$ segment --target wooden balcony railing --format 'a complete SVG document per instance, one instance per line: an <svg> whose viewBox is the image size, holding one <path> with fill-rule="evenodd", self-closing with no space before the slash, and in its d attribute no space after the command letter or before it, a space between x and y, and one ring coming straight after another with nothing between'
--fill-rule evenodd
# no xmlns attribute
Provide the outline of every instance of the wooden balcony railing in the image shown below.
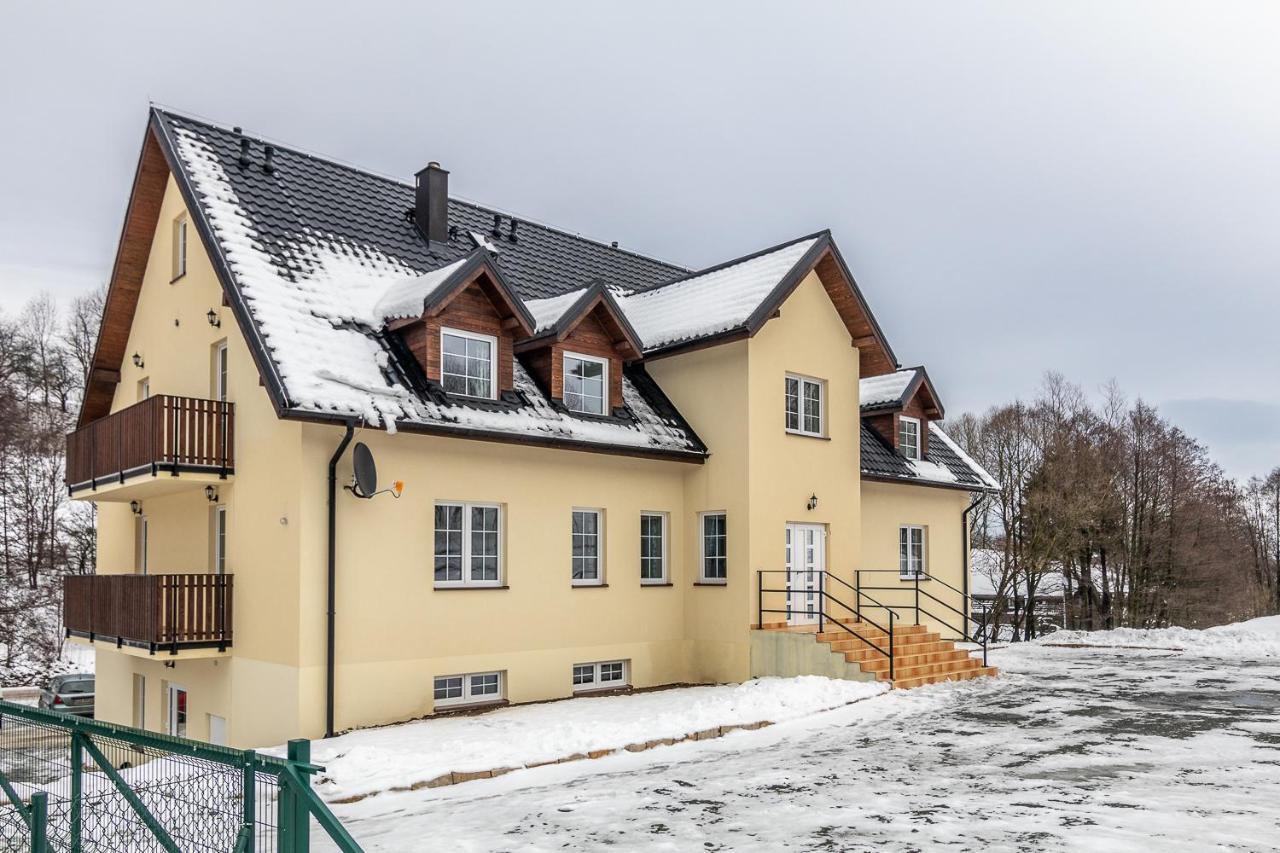
<svg viewBox="0 0 1280 853"><path fill-rule="evenodd" d="M182 648L217 648L224 651L232 642L232 576L211 574L170 574L166 575L85 575L64 577L63 621L68 634L146 648L153 652L166 649L175 654Z"/></svg>
<svg viewBox="0 0 1280 853"><path fill-rule="evenodd" d="M224 476L234 471L234 404L227 402L167 395L156 395L91 423L67 436L66 479L70 491L96 487L111 481L123 482L128 476L149 471L153 475L163 471L175 475L185 471L215 472Z"/></svg>

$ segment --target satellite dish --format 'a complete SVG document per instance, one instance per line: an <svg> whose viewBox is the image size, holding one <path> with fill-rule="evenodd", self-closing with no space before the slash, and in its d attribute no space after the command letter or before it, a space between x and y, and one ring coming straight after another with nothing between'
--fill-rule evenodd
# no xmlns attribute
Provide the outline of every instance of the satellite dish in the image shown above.
<svg viewBox="0 0 1280 853"><path fill-rule="evenodd" d="M353 448L354 484L353 492L359 497L371 497L377 492L377 475L375 462L372 453L364 443L358 441Z"/></svg>

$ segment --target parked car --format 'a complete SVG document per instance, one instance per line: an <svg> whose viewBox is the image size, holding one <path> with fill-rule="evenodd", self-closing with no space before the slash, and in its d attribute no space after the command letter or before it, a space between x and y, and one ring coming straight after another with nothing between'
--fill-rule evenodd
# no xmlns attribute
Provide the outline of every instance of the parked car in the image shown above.
<svg viewBox="0 0 1280 853"><path fill-rule="evenodd" d="M94 713L95 695L95 675L82 673L57 676L51 680L47 688L41 694L38 705L42 709L60 711L81 716L92 717Z"/></svg>

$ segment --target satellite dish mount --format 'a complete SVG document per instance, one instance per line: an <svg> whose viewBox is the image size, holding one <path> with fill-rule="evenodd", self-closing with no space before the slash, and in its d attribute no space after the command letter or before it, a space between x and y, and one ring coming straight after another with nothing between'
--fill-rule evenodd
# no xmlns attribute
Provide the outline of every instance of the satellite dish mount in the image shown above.
<svg viewBox="0 0 1280 853"><path fill-rule="evenodd" d="M357 442L353 449L353 473L351 485L344 487L357 498L370 499L382 493L389 493L398 499L402 493L404 485L402 481L395 481L392 487L381 491L377 490L377 476L376 465L370 450L363 442Z"/></svg>

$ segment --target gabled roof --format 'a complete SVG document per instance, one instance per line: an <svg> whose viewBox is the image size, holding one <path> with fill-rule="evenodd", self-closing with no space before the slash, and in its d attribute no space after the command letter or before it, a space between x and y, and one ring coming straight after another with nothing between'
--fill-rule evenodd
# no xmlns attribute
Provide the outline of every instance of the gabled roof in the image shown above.
<svg viewBox="0 0 1280 853"><path fill-rule="evenodd" d="M902 410L919 393L924 395L923 407L931 418L944 419L945 412L924 366L916 366L877 376L871 376L860 379L860 409L863 415Z"/></svg>
<svg viewBox="0 0 1280 853"><path fill-rule="evenodd" d="M880 480L961 489L969 491L999 491L999 485L985 470L959 448L935 422L929 422L930 439L927 452L923 460L910 460L898 453L878 432L862 422L860 426L860 452L862 476L866 479Z"/></svg>
<svg viewBox="0 0 1280 853"><path fill-rule="evenodd" d="M623 297L618 301L644 341L646 355L665 355L726 337L753 336L769 320L805 276L816 270L855 343L864 354L864 371L870 365L880 371L896 369L897 360L827 230L799 238Z"/></svg>
<svg viewBox="0 0 1280 853"><path fill-rule="evenodd" d="M588 316L597 310L604 313L607 327L614 335L627 359L634 360L642 357L643 347L640 337L608 288L603 282L598 281L583 289L549 299L530 301L527 306L536 323L536 335L517 344L516 351L521 352L542 346L551 341L562 341Z"/></svg>
<svg viewBox="0 0 1280 853"><path fill-rule="evenodd" d="M436 315L444 309L452 298L467 287L479 281L493 303L505 310L504 317L514 317L524 335L533 334L535 321L522 300L514 291L495 263L495 256L483 248L479 248L469 256L432 272L408 277L390 285L376 302L369 326L379 328L387 322Z"/></svg>

